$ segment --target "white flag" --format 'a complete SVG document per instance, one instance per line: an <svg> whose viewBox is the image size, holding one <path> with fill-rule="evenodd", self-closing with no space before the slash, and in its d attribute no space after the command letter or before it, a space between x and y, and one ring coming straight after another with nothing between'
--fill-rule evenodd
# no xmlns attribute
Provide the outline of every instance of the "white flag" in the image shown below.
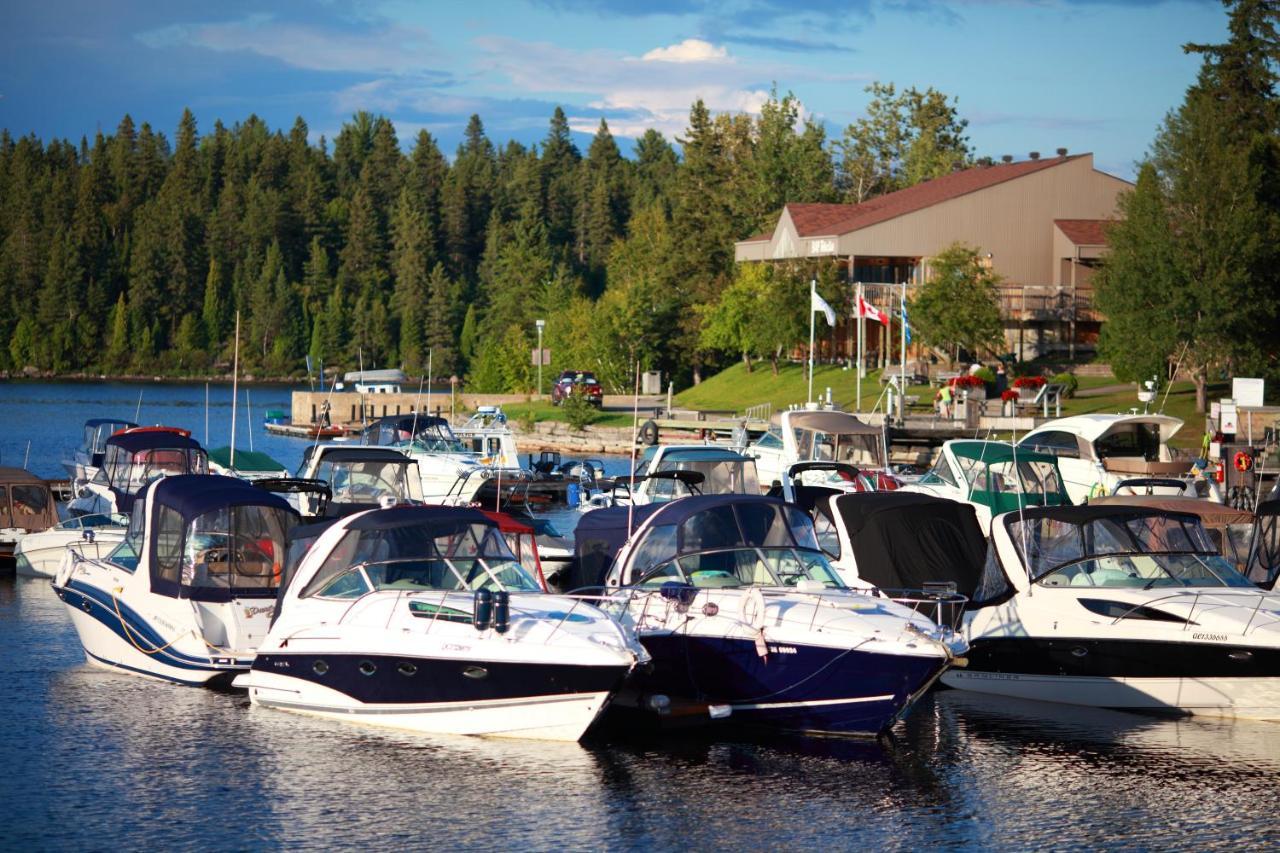
<svg viewBox="0 0 1280 853"><path fill-rule="evenodd" d="M823 313L829 326L834 327L836 323L835 312L831 307L817 292L815 287L811 287L811 312L815 312L819 311Z"/></svg>

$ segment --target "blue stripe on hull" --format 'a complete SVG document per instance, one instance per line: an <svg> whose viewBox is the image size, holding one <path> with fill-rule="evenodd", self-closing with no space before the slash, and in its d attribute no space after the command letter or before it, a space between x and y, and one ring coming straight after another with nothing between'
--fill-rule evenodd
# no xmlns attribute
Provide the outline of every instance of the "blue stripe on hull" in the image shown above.
<svg viewBox="0 0 1280 853"><path fill-rule="evenodd" d="M126 671L130 673L154 678L168 682L188 686L202 687L206 685L206 680L195 681L182 679L135 667L116 661L109 660L94 654L85 649L86 655L93 660L107 667Z"/></svg>
<svg viewBox="0 0 1280 853"><path fill-rule="evenodd" d="M127 643L136 643L145 648L158 648L169 642L137 613L122 602L113 601L110 595L89 584L73 581L65 587L54 586L55 591L68 607L75 607L101 623ZM199 658L166 648L150 656L158 663L177 670L186 670L214 675L247 670L252 660L237 660L233 665L212 665L209 658ZM163 675L93 655L86 646L85 652L106 665L180 683L202 685L206 680L185 680L179 677ZM120 614L115 613L118 605Z"/></svg>
<svg viewBox="0 0 1280 853"><path fill-rule="evenodd" d="M760 657L752 640L652 634L641 638L654 660L653 672L643 677L640 687L644 693L662 693L687 702L734 706L732 717L738 721L787 729L847 734L875 734L891 725L907 710L905 705L945 667L943 659L772 643L768 659Z"/></svg>

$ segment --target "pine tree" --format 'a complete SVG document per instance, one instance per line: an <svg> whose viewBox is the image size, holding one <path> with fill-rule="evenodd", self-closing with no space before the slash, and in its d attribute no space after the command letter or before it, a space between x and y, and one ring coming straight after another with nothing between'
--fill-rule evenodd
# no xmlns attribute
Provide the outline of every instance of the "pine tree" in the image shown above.
<svg viewBox="0 0 1280 853"><path fill-rule="evenodd" d="M222 269L216 258L210 257L202 302L201 317L204 327L203 332L205 341L210 349L216 353L221 347L226 335L227 327L226 305L223 296L225 285Z"/></svg>
<svg viewBox="0 0 1280 853"><path fill-rule="evenodd" d="M542 145L541 158L542 174L546 202L545 213L546 230L549 244L554 247L568 245L572 239L576 193L575 172L582 155L572 141L567 118L562 108L557 105L551 119L548 134Z"/></svg>

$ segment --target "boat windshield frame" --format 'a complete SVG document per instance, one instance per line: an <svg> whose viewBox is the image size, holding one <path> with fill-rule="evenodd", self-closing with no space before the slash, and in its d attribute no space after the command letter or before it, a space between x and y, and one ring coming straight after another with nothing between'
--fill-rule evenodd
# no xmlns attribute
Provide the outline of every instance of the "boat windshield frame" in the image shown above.
<svg viewBox="0 0 1280 853"><path fill-rule="evenodd" d="M512 592L542 592L542 588L525 567L514 557L503 557L498 561L479 555L457 556L436 555L393 558L358 562L324 579L324 584L313 590L308 587L300 593L300 597L344 600L357 599L376 592L393 591L399 593L430 592L469 593L484 589ZM449 587L436 584L423 584L411 581L412 585L396 586L407 577L386 583L387 568L405 564L436 564L446 572L442 577L452 577L457 586ZM384 578L380 583L369 570L381 567ZM465 572L457 566L461 562L471 562L470 568ZM509 582L512 577L521 581L519 586ZM504 581L502 575L509 575L508 581ZM331 592L336 586L341 592ZM426 571L434 570L428 565Z"/></svg>
<svg viewBox="0 0 1280 853"><path fill-rule="evenodd" d="M202 448L182 447L157 447L111 454L115 446L108 446L107 451L108 455L93 478L93 482L109 487L123 494L136 495L146 484L159 477L171 474L205 474L209 472L207 454ZM174 471L171 462L160 463L154 457L158 453L183 455L182 471Z"/></svg>
<svg viewBox="0 0 1280 853"><path fill-rule="evenodd" d="M322 457L313 478L329 483L333 503L375 503L383 496L391 494L400 502L414 500L410 484L412 460L406 457L403 461L395 459L346 460L327 460ZM390 488L371 495L353 495L351 488L369 487L376 488L379 482ZM361 476L376 478L377 483L349 485L350 480ZM380 467L378 473L350 470L357 466L376 465ZM388 465L398 470L395 482L389 481L384 475Z"/></svg>
<svg viewBox="0 0 1280 853"><path fill-rule="evenodd" d="M1055 568L1035 579L1037 585L1043 587L1069 586L1074 589L1123 588L1147 590L1159 588L1194 588L1253 589L1257 588L1220 554L1189 551L1150 552L1144 551L1118 551L1092 555ZM1179 576L1193 566L1200 566L1207 570L1207 575ZM1087 582L1076 582L1083 577Z"/></svg>
<svg viewBox="0 0 1280 853"><path fill-rule="evenodd" d="M817 580L828 589L843 590L847 588L823 551L795 545L741 545L683 552L648 568L641 577L629 582L631 587L656 588L668 582L683 583L699 589L742 589L754 587L789 589L795 588L800 580ZM771 566L769 558L775 551L779 557L788 552L803 571L781 572L781 559ZM722 568L694 568L683 564L690 560L701 560L714 557L713 561L724 567L733 566L733 572ZM769 581L745 580L739 573L744 568L750 568L754 574L763 571ZM725 556L735 554L754 555L750 566L742 559ZM815 566L820 566L827 577L814 577L811 572ZM726 579L738 579L738 583L720 583ZM808 563L802 559L801 555L810 556Z"/></svg>

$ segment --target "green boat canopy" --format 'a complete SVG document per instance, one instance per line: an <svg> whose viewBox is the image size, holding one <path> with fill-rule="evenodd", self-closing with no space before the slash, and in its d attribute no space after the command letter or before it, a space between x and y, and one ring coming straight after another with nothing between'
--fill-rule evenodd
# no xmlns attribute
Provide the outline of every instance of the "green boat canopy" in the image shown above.
<svg viewBox="0 0 1280 853"><path fill-rule="evenodd" d="M1071 504L1055 456L1026 450L1001 442L973 440L949 441L950 448L961 470L968 489L967 499L991 509L993 516L1032 506L1067 506Z"/></svg>
<svg viewBox="0 0 1280 853"><path fill-rule="evenodd" d="M975 440L958 440L951 442L951 449L955 456L979 461L990 464L1013 462L1016 455L1017 461L1042 462L1052 462L1056 464L1056 456L1022 448L1003 442Z"/></svg>
<svg viewBox="0 0 1280 853"><path fill-rule="evenodd" d="M235 465L234 470L249 473L277 473L287 470L285 466L264 453L237 449L235 453ZM223 447L207 451L209 463L225 470L231 470L231 447Z"/></svg>

